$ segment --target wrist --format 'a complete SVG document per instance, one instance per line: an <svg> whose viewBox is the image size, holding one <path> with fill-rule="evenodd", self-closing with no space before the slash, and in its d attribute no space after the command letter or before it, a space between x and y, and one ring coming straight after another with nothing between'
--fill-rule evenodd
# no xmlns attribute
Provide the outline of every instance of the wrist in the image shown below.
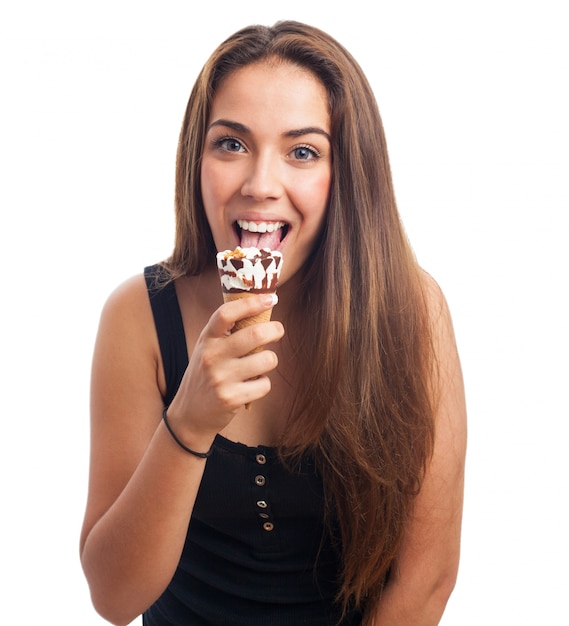
<svg viewBox="0 0 569 626"><path fill-rule="evenodd" d="M183 450L187 453L198 458L207 459L213 453L213 443L211 442L208 449L205 449L205 445L201 446L197 446L196 444L191 444L200 449L195 449L186 444L180 437L178 432L173 428L167 413L168 407L164 407L162 414L162 419L169 434L175 443Z"/></svg>

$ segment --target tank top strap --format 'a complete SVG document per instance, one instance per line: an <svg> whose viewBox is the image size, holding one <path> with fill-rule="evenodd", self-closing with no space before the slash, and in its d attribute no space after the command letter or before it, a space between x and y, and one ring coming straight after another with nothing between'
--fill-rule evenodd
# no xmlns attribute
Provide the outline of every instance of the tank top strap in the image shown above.
<svg viewBox="0 0 569 626"><path fill-rule="evenodd" d="M174 284L167 269L160 265L156 264L144 268L144 274L157 333L164 368L166 384L166 393L164 400L166 407L170 404L178 389L189 361L182 317Z"/></svg>

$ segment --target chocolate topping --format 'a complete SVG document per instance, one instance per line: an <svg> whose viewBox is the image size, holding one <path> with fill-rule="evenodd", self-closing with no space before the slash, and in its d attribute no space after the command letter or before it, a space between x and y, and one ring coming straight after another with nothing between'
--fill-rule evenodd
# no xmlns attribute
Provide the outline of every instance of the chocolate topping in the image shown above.
<svg viewBox="0 0 569 626"><path fill-rule="evenodd" d="M226 250L217 254L217 263L223 291L232 293L237 292L252 292L256 293L275 292L282 265L282 254L277 251L271 251L270 249L246 248L237 247L234 251Z"/></svg>

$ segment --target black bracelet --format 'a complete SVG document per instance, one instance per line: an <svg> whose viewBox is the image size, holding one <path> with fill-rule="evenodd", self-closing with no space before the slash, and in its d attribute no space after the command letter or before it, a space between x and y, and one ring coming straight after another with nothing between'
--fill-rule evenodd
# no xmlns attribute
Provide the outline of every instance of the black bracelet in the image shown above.
<svg viewBox="0 0 569 626"><path fill-rule="evenodd" d="M172 429L168 421L167 416L167 407L165 407L163 411L162 416L164 423L167 429L174 440L181 448L190 454L200 458L207 458L211 456L213 451L213 445L208 451L204 453L195 451L184 445L176 435Z"/></svg>

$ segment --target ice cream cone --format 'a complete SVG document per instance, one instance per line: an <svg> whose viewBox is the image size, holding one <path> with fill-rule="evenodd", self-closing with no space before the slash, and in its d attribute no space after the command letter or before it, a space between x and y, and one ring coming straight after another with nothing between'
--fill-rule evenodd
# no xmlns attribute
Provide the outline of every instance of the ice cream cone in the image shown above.
<svg viewBox="0 0 569 626"><path fill-rule="evenodd" d="M226 250L217 254L217 262L223 294L224 302L228 302L248 297L259 293L275 294L282 265L282 256L280 252L265 249L237 247L234 251ZM259 322L270 321L273 307L255 316L238 320L233 327L233 332ZM262 350L262 345L248 354L253 354ZM245 408L250 409L250 402Z"/></svg>

